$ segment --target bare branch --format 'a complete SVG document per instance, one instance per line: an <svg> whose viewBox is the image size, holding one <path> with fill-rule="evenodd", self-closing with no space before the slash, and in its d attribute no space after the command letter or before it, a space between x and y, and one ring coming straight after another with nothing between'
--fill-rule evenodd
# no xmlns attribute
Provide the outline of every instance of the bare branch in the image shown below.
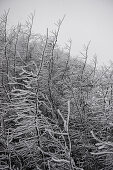
<svg viewBox="0 0 113 170"><path fill-rule="evenodd" d="M100 155L109 154L113 154L113 152L107 151L102 151L104 152L99 152L97 153L91 152L92 155Z"/></svg>

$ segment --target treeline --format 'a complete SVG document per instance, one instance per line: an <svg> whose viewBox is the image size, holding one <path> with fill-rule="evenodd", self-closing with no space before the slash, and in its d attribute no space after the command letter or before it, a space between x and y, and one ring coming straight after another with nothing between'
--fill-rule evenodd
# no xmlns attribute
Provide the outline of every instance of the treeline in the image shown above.
<svg viewBox="0 0 113 170"><path fill-rule="evenodd" d="M113 67L112 63L109 68L105 66L100 69L97 68L97 58L93 57L91 64L87 62L89 55L90 42L86 45L81 53L81 59L76 58L72 58L70 54L71 50L71 41L67 42L65 50L61 50L57 44L60 28L64 19L59 20L56 24L56 30L51 33L48 29L46 35L34 34L32 30L34 18L34 14L31 14L26 21L24 25L19 23L19 24L8 29L8 19L9 11L5 11L0 19L0 169L3 170L71 170L113 170L113 86Z"/></svg>

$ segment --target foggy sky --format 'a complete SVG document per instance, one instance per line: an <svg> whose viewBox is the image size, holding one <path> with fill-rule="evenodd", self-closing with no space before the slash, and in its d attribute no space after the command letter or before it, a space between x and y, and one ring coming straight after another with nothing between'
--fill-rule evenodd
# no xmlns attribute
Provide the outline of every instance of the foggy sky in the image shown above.
<svg viewBox="0 0 113 170"><path fill-rule="evenodd" d="M96 56L97 54L99 64L109 64L109 60L113 60L113 0L0 0L0 15L6 10L10 7L9 20L9 25L14 25L20 22L24 23L28 15L35 10L35 17L33 29L33 32L44 34L46 34L47 26L50 31L56 29L54 24L59 18L61 19L65 14L66 16L60 31L58 43L63 46L64 46L71 37L72 41L72 46L71 55L74 56L80 55L80 53L83 49L83 45L88 43L91 39L91 43L89 53L89 59L91 59L96 52Z"/></svg>

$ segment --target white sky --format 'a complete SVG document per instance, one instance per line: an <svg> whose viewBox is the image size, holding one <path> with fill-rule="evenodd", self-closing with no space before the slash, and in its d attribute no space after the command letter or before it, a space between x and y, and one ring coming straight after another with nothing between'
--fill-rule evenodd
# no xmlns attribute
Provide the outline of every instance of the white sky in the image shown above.
<svg viewBox="0 0 113 170"><path fill-rule="evenodd" d="M75 56L79 55L83 48L83 45L88 43L91 39L90 52L90 57L89 55L90 60L91 58L95 52L98 58L98 63L101 64L108 64L110 59L111 60L113 61L113 0L0 0L0 15L2 14L5 9L6 11L9 7L10 9L9 20L9 24L14 25L18 23L18 21L24 23L24 22L27 18L28 15L35 10L35 17L33 31L37 33L47 34L46 33L47 26L51 32L55 27L54 24L59 18L61 19L66 13L66 17L63 23L60 31L59 40L58 42L64 46L71 37L72 41L72 48L71 53L74 57Z"/></svg>

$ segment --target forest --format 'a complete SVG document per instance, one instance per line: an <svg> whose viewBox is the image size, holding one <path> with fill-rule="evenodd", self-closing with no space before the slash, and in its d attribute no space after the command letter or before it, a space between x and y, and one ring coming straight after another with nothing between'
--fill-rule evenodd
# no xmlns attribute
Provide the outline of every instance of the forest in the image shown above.
<svg viewBox="0 0 113 170"><path fill-rule="evenodd" d="M34 14L29 15L24 24L18 23L16 26L8 27L8 22L9 11L4 11L0 18L0 170L113 170L113 63L111 62L110 66L97 67L97 58L94 54L90 63L88 61L90 46L91 42L83 46L83 51L80 52L81 58L75 58L71 56L71 40L66 43L66 47L61 49L57 43L61 27L63 27L63 22L64 18L60 19L56 22L56 30L51 31L47 28L45 35L33 33L32 29L34 22Z"/></svg>

